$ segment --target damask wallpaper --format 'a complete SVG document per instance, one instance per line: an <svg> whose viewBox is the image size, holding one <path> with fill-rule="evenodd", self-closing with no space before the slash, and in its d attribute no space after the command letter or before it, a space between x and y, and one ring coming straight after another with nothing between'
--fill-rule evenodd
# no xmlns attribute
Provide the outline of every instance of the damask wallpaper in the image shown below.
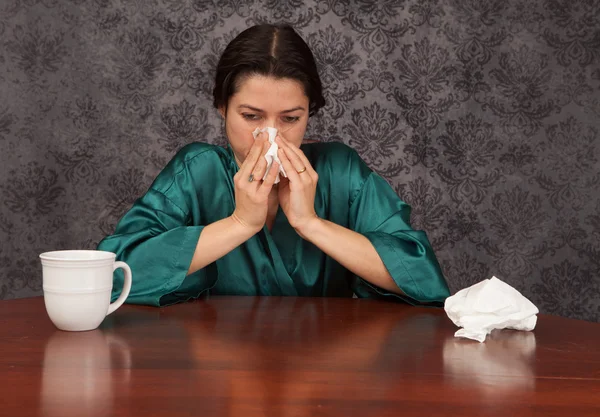
<svg viewBox="0 0 600 417"><path fill-rule="evenodd" d="M326 90L327 107L310 121L309 137L324 141L342 141L354 147L371 167L387 179L402 198L413 206L412 225L428 232L453 292L495 275L517 288L546 313L600 321L600 1L594 0L132 0L4 0L0 5L0 299L41 294L41 269L37 255L44 250L68 248L94 248L180 147L195 140L224 144L221 121L211 104L210 93L217 59L227 42L243 29L258 22L289 22L303 35L315 53Z"/></svg>

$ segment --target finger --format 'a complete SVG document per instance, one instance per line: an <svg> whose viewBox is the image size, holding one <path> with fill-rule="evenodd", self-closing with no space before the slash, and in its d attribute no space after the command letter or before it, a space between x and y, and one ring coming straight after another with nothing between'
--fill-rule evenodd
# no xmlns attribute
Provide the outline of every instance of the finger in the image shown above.
<svg viewBox="0 0 600 417"><path fill-rule="evenodd" d="M281 147L295 147L286 139L282 135L278 134L275 139L275 142Z"/></svg>
<svg viewBox="0 0 600 417"><path fill-rule="evenodd" d="M271 146L271 144L266 137L263 139L262 140L264 141L263 148L261 154L264 157L270 148Z"/></svg>
<svg viewBox="0 0 600 417"><path fill-rule="evenodd" d="M281 144L280 146L286 150L290 159L295 167L298 167L297 171L300 171L304 168L311 173L315 173L310 162L301 149L294 146L284 138L278 135L278 145Z"/></svg>
<svg viewBox="0 0 600 417"><path fill-rule="evenodd" d="M278 156L290 182L293 183L297 183L301 181L300 176L297 171L292 164L284 148L280 148L278 151Z"/></svg>
<svg viewBox="0 0 600 417"><path fill-rule="evenodd" d="M289 141L283 136L279 134L276 137L275 141L281 146L288 147L296 151L300 151L301 153L300 149L293 144Z"/></svg>
<svg viewBox="0 0 600 417"><path fill-rule="evenodd" d="M260 158L256 164L252 172L255 180L262 180L266 173L268 164L265 155L270 145L268 141L264 143Z"/></svg>
<svg viewBox="0 0 600 417"><path fill-rule="evenodd" d="M307 170L305 169L305 165L299 156L293 151L289 145L285 144L281 146L282 151L284 152L294 168L295 171L300 172ZM284 168L286 168L285 165ZM287 174L287 169L286 172Z"/></svg>
<svg viewBox="0 0 600 417"><path fill-rule="evenodd" d="M240 167L240 171L241 175L250 175L259 159L265 143L264 139L257 138L251 148L246 158Z"/></svg>
<svg viewBox="0 0 600 417"><path fill-rule="evenodd" d="M275 161L274 161L269 170L260 188L260 192L264 192L268 194L272 188L274 184L278 174L280 165Z"/></svg>
<svg viewBox="0 0 600 417"><path fill-rule="evenodd" d="M302 150L292 145L283 138L278 136L278 142L282 144L282 148L287 154L294 167L298 167L299 166L294 157L298 158L301 162L302 167L296 170L296 171L305 181L309 179L316 183L318 180L318 176L317 172L313 168L311 163Z"/></svg>

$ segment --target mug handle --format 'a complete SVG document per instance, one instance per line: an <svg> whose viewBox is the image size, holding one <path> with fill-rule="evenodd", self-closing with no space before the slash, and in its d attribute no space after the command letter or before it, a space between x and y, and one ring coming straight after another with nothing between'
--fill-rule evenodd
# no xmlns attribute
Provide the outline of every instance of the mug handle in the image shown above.
<svg viewBox="0 0 600 417"><path fill-rule="evenodd" d="M110 304L108 310L107 315L111 314L121 306L124 302L128 296L130 292L132 283L132 273L130 268L125 262L119 261L114 262L114 270L122 268L124 272L124 283L122 291L120 295L117 300Z"/></svg>

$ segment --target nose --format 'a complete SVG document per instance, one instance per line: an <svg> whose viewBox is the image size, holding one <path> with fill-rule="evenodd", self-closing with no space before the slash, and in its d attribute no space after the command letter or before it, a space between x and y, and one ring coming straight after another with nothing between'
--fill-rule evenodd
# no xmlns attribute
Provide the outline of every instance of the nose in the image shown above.
<svg viewBox="0 0 600 417"><path fill-rule="evenodd" d="M277 125L278 121L276 117L268 117L266 118L265 119L265 127L273 127L278 129L279 128Z"/></svg>
<svg viewBox="0 0 600 417"><path fill-rule="evenodd" d="M272 127L276 128L279 132L284 132L288 130L292 127L291 124L283 122L280 117L270 117L265 119L265 123L263 127Z"/></svg>

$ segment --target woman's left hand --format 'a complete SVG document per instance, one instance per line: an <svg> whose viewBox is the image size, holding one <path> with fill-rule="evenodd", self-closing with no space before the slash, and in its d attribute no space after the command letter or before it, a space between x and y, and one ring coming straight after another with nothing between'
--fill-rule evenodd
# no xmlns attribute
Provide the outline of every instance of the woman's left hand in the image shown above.
<svg viewBox="0 0 600 417"><path fill-rule="evenodd" d="M278 155L282 165L287 175L287 179L282 177L279 184L278 193L279 203L291 226L301 235L303 229L311 222L318 219L314 206L318 175L302 151L288 142L283 137L279 136L275 140L279 147Z"/></svg>

